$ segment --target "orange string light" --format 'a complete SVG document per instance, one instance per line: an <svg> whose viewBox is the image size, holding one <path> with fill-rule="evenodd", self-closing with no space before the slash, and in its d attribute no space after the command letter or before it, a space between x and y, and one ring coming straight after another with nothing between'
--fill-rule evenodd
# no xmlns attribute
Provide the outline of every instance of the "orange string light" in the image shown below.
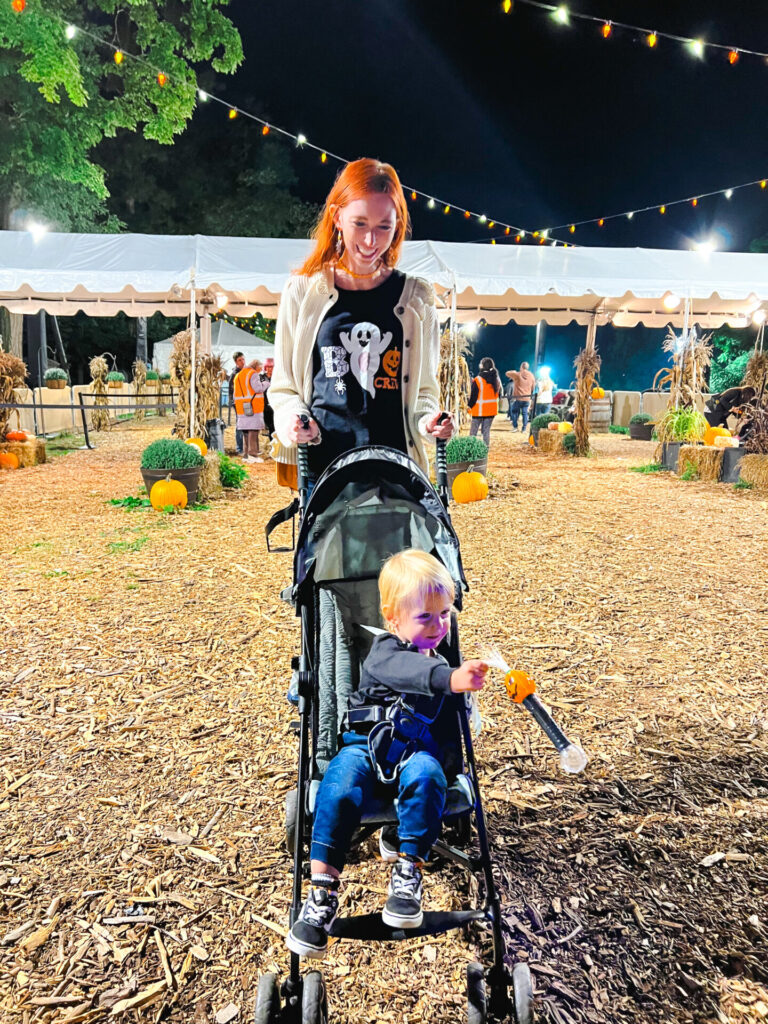
<svg viewBox="0 0 768 1024"><path fill-rule="evenodd" d="M270 126L266 124L262 126L262 135L265 136L269 134L270 130Z"/></svg>
<svg viewBox="0 0 768 1024"><path fill-rule="evenodd" d="M728 61L732 66L739 62L739 51L731 49L728 53L727 57Z"/></svg>
<svg viewBox="0 0 768 1024"><path fill-rule="evenodd" d="M26 0L12 0L11 6L13 10L17 13L21 13L25 10L26 4Z"/></svg>
<svg viewBox="0 0 768 1024"><path fill-rule="evenodd" d="M658 38L655 32L651 32L646 38L647 45L651 48L657 47Z"/></svg>
<svg viewBox="0 0 768 1024"><path fill-rule="evenodd" d="M604 38L607 39L611 36L612 32L612 26L610 22L607 22L602 25L601 31Z"/></svg>
<svg viewBox="0 0 768 1024"><path fill-rule="evenodd" d="M157 76L157 82L160 87L164 87L167 82L167 77L164 73L160 72Z"/></svg>
<svg viewBox="0 0 768 1024"><path fill-rule="evenodd" d="M237 110L234 108L230 108L228 114L229 120L233 120L237 118L238 114Z"/></svg>

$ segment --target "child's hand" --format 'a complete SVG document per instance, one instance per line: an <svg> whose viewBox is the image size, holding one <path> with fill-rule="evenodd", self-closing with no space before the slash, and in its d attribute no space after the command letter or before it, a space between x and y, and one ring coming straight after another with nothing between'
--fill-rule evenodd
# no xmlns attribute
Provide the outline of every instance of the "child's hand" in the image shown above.
<svg viewBox="0 0 768 1024"><path fill-rule="evenodd" d="M480 690L483 686L490 666L482 660L474 659L465 662L451 674L451 692L457 693Z"/></svg>

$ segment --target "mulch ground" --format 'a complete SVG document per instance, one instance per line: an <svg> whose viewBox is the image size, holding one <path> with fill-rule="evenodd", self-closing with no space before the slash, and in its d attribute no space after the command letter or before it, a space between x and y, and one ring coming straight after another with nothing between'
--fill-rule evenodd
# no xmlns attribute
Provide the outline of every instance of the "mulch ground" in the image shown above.
<svg viewBox="0 0 768 1024"><path fill-rule="evenodd" d="M299 625L278 593L291 579L291 555L266 553L263 524L287 500L269 463L252 466L247 487L204 509L174 516L110 506L108 500L138 493L140 449L169 428L154 422L96 435L97 451L75 451L32 469L0 474L0 1000L2 1022L168 1021L195 1024L249 1020L259 973L283 971L292 867L283 847L285 793L294 786L296 752L286 691ZM530 670L554 715L591 758L583 776L563 776L552 748L526 713L510 703L497 675L480 697L483 724L477 751L510 952L533 968L539 1018L561 1024L576 1022L754 1022L768 1019L768 562L766 494L628 471L652 458L653 445L611 436L595 438L595 458L548 457L532 450L503 424L491 435L492 498L451 509L470 585L459 627L465 657L497 647L513 666ZM332 1022L453 1022L465 1018L465 964L488 955L488 936L474 930L391 945L332 944L325 966ZM344 913L375 911L385 899L387 876L371 847L350 866L343 892ZM424 878L428 909L467 905L475 886L456 868L435 862Z"/></svg>

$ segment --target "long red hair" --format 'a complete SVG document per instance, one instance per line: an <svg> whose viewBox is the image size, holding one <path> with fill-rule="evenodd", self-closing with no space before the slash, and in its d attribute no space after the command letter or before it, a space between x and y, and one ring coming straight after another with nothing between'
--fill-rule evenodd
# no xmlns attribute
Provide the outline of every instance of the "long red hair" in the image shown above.
<svg viewBox="0 0 768 1024"><path fill-rule="evenodd" d="M323 210L311 236L316 242L315 249L296 273L303 275L313 275L336 258L334 215L336 210L371 193L383 193L392 197L396 212L396 230L391 244L383 257L385 264L394 268L399 258L403 241L411 230L406 199L398 175L391 165L369 158L361 158L347 164L338 175L326 199Z"/></svg>

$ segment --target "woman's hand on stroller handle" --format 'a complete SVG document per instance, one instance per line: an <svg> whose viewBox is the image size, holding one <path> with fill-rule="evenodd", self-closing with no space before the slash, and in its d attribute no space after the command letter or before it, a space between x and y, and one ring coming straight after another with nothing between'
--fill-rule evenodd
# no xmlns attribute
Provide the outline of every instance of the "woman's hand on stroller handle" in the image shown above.
<svg viewBox="0 0 768 1024"><path fill-rule="evenodd" d="M294 414L287 431L288 438L293 443L310 443L319 436L319 428L316 422L305 414Z"/></svg>
<svg viewBox="0 0 768 1024"><path fill-rule="evenodd" d="M454 424L452 416L446 411L442 411L431 418L425 425L426 432L436 438L447 440L454 434Z"/></svg>
<svg viewBox="0 0 768 1024"><path fill-rule="evenodd" d="M484 685L489 668L488 663L478 659L474 659L465 662L452 673L450 687L452 693L457 693L480 690Z"/></svg>

